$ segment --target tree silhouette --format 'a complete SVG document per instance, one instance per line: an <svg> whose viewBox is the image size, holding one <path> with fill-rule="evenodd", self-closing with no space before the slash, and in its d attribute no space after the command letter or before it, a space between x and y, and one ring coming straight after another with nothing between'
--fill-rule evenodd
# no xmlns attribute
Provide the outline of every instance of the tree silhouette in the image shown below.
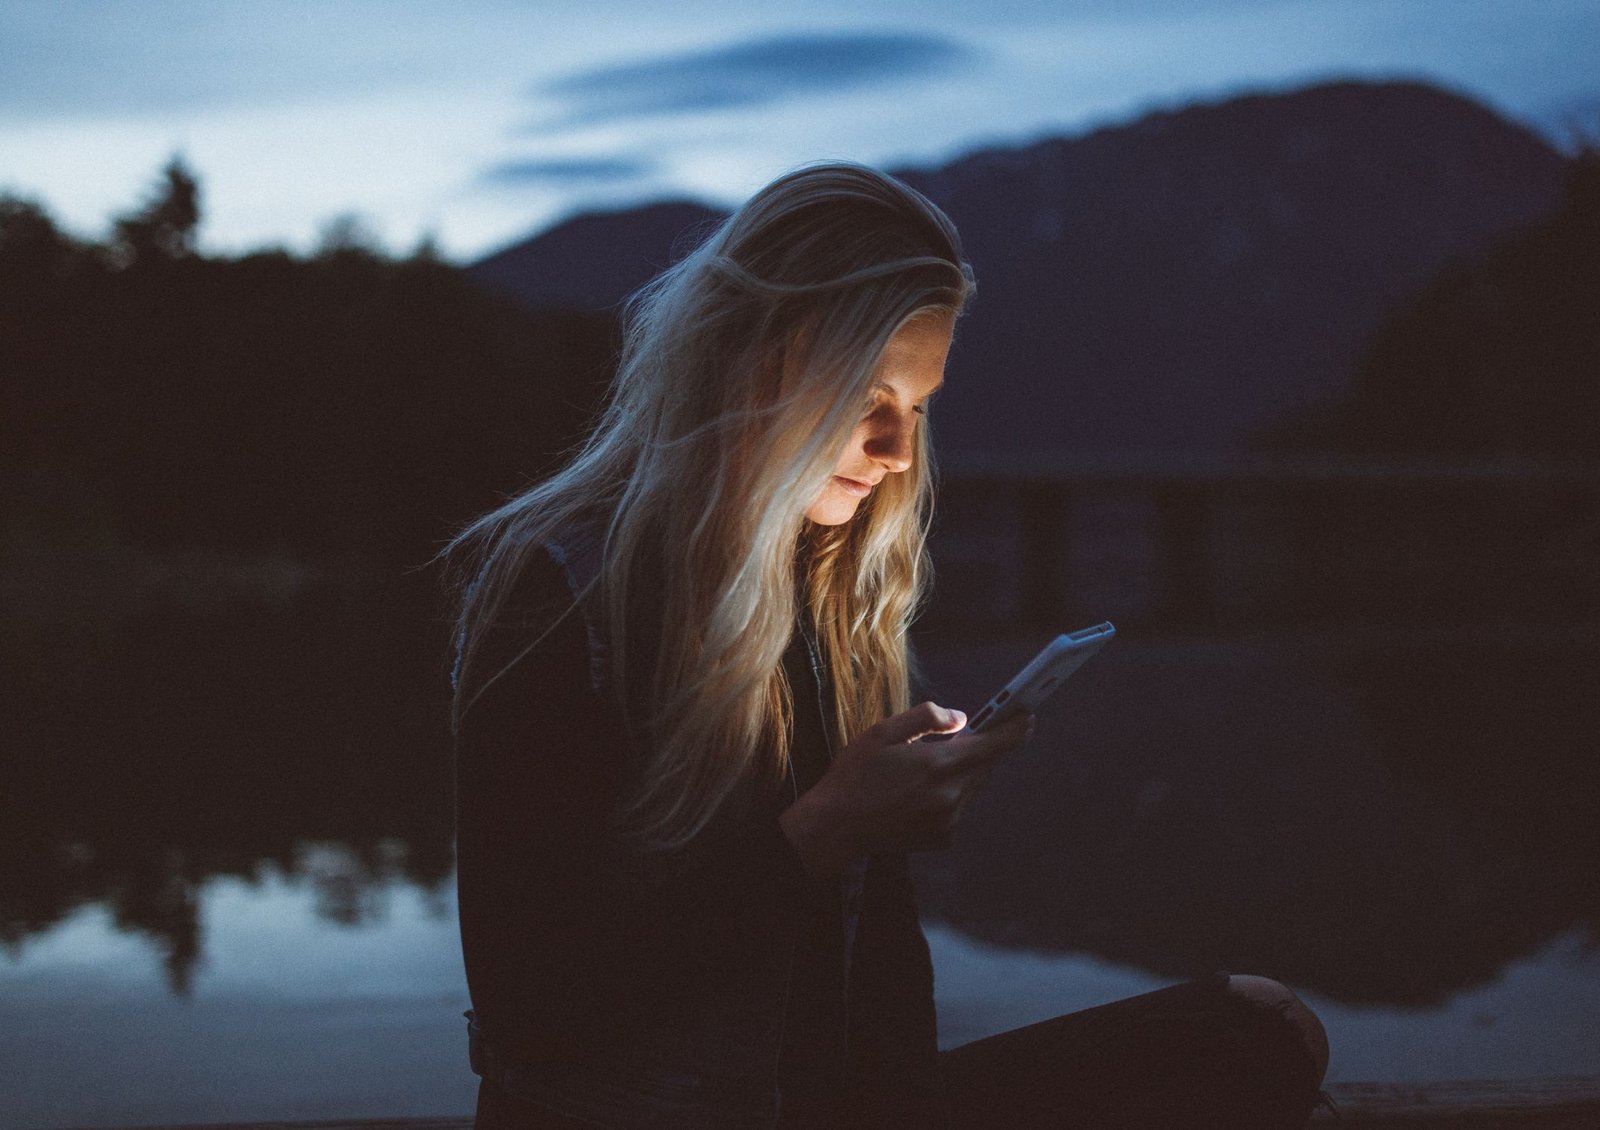
<svg viewBox="0 0 1600 1130"><path fill-rule="evenodd" d="M113 248L121 265L132 266L184 258L195 254L197 229L201 218L199 182L180 156L174 155L163 169L149 200L137 211L114 221Z"/></svg>
<svg viewBox="0 0 1600 1130"><path fill-rule="evenodd" d="M209 547L244 553L282 553L307 562L337 557L410 563L426 559L454 527L543 471L575 439L596 408L611 368L613 331L606 317L524 311L482 291L464 272L423 251L401 260L388 257L350 217L333 220L311 258L271 250L229 259L199 254L193 241L200 217L199 178L174 157L147 202L118 221L106 246L83 245L64 236L38 204L0 199L0 397L9 433L0 464L16 473L0 490L34 492L26 507L8 506L0 525L24 510L71 541L88 513L68 499L91 497L122 545Z"/></svg>

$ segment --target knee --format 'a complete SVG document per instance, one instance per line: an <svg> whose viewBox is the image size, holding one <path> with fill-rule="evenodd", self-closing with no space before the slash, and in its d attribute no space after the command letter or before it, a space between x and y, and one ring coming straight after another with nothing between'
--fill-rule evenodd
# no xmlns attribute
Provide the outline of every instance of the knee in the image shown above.
<svg viewBox="0 0 1600 1130"><path fill-rule="evenodd" d="M1291 1022L1299 1032L1307 1051L1315 1065L1319 1082L1325 1074L1329 1059L1329 1049L1325 1031L1319 1019L1287 986L1267 978L1248 975L1229 975L1228 991L1232 994L1275 1011Z"/></svg>

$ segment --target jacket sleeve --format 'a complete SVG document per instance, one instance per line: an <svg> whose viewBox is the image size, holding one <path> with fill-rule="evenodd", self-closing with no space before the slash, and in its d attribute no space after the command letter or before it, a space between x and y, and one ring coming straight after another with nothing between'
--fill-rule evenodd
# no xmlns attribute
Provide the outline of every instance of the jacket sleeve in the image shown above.
<svg viewBox="0 0 1600 1130"><path fill-rule="evenodd" d="M455 733L458 892L463 951L474 1005L487 1032L513 1032L523 1016L554 1013L565 1022L578 1022L585 992L584 971L567 956L597 937L601 925L591 906L604 852L603 833L618 757L588 695L587 639L555 563L542 554L529 561L480 645L472 669L462 674L466 701Z"/></svg>
<svg viewBox="0 0 1600 1130"><path fill-rule="evenodd" d="M938 1086L937 1035L931 957L919 920L907 856L897 854L872 856L867 867L862 894L862 908L851 972L849 1031L850 1111L854 1125L880 1127L931 1127L945 1124Z"/></svg>
<svg viewBox="0 0 1600 1130"><path fill-rule="evenodd" d="M520 1016L541 1015L540 1030L595 1023L610 999L660 991L663 983L691 986L714 971L698 969L707 938L778 929L828 892L809 877L770 810L752 811L682 852L662 857L621 846L611 824L627 757L617 713L592 681L589 630L558 561L543 552L531 558L488 633L466 682L483 690L461 713L456 738L459 897L463 946L474 1003L488 1031L512 1029Z"/></svg>

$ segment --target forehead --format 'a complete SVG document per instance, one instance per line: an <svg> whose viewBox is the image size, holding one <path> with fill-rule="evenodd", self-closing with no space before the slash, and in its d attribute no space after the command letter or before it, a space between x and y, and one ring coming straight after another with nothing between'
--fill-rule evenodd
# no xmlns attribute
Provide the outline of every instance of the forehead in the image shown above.
<svg viewBox="0 0 1600 1130"><path fill-rule="evenodd" d="M929 394L941 384L954 324L954 315L941 311L917 315L893 334L883 349L874 373L876 381L914 399L919 399Z"/></svg>

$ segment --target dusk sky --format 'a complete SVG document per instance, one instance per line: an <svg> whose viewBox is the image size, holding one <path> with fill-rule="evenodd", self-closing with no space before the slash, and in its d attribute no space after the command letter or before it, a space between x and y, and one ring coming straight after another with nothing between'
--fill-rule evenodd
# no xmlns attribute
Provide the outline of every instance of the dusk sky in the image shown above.
<svg viewBox="0 0 1600 1130"><path fill-rule="evenodd" d="M1336 77L1423 78L1472 96L1564 143L1576 125L1600 137L1600 2L1580 0L834 0L769 5L703 0L644 5L591 0L257 0L0 0L0 190L38 198L70 229L93 236L142 197L166 158L180 152L203 179L205 247L230 252L273 244L308 249L333 216L358 213L386 247L403 252L429 233L450 257L474 258L577 211L672 195L733 203L787 167L815 158L844 157L887 166L938 163L964 152L1127 120L1144 110Z"/></svg>

